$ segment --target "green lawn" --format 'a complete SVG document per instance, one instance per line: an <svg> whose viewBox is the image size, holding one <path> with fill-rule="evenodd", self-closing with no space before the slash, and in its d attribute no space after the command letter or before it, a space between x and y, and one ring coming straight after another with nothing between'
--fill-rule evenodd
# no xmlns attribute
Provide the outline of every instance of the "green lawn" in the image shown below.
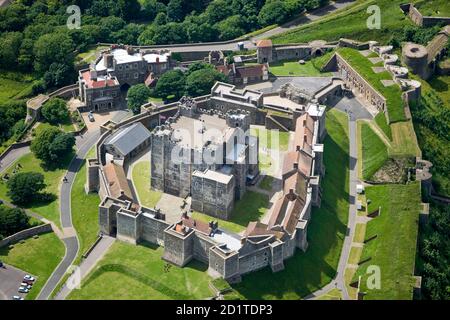
<svg viewBox="0 0 450 320"><path fill-rule="evenodd" d="M266 212L268 208L269 202L268 196L263 194L251 191L247 191L242 199L237 201L231 215L231 217L228 221L216 218L202 213L196 212L193 213L193 218L202 221L207 222L214 220L219 222L219 227L238 233L245 230L249 222L254 221L258 221Z"/></svg>
<svg viewBox="0 0 450 320"><path fill-rule="evenodd" d="M375 117L374 119L375 121L378 126L391 141L392 139L392 133L390 125L387 122L384 112L379 112Z"/></svg>
<svg viewBox="0 0 450 320"><path fill-rule="evenodd" d="M325 294L315 299L318 300L342 300L342 295L339 289L336 288L329 291Z"/></svg>
<svg viewBox="0 0 450 320"><path fill-rule="evenodd" d="M324 286L334 278L340 255L347 224L349 203L348 188L349 178L348 137L348 123L346 115L337 110L327 110L327 128L328 134L324 142L324 159L327 172L322 182L323 197L321 208L313 208L311 224L308 229L308 237L309 247L305 253L297 251L293 257L285 261L285 270L274 274L269 267L244 276L242 282L232 286L240 295L248 299L298 299Z"/></svg>
<svg viewBox="0 0 450 320"><path fill-rule="evenodd" d="M76 58L76 61L78 61L81 63L93 63L100 53L100 51L104 50L108 48L107 46L96 46L91 48L88 51L78 54Z"/></svg>
<svg viewBox="0 0 450 320"><path fill-rule="evenodd" d="M5 247L0 249L0 259L6 263L14 266L37 277L37 279L26 299L35 299L51 274L63 258L65 250L63 244L54 233L49 233L38 236L38 239L30 238L21 243L15 243L12 249Z"/></svg>
<svg viewBox="0 0 450 320"><path fill-rule="evenodd" d="M101 200L97 193L86 194L84 187L86 182L86 164L84 163L76 175L72 188L71 197L71 205L72 221L75 229L76 229L79 240L80 246L78 257L74 264L78 263L81 257L95 241L98 235L99 230L98 215L98 206ZM95 148L92 148L88 153L87 158L93 156L95 152Z"/></svg>
<svg viewBox="0 0 450 320"><path fill-rule="evenodd" d="M448 0L420 0L415 3L415 7L418 8L422 15L427 16L429 16L450 17L450 6L448 2Z"/></svg>
<svg viewBox="0 0 450 320"><path fill-rule="evenodd" d="M259 186L261 189L268 190L268 191L272 190L273 183L274 181L274 177L272 176L266 175L260 183Z"/></svg>
<svg viewBox="0 0 450 320"><path fill-rule="evenodd" d="M263 128L251 128L251 135L259 137L259 148L275 149L276 150L284 151L288 150L288 146L290 133L277 130L270 130Z"/></svg>
<svg viewBox="0 0 450 320"><path fill-rule="evenodd" d="M409 18L405 16L399 8L399 4L404 3L402 0L358 0L351 6L313 22L275 36L271 38L275 44L304 43L319 39L330 41L336 41L342 38L346 38L363 41L375 40L384 43L388 41L393 33L402 29L404 25L413 25ZM380 7L381 15L381 29L369 29L367 26L367 19L371 14L367 13L367 8L372 5L376 5Z"/></svg>
<svg viewBox="0 0 450 320"><path fill-rule="evenodd" d="M14 98L20 99L31 95L32 80L34 80L33 76L16 73L9 72L9 73L0 72L0 104Z"/></svg>
<svg viewBox="0 0 450 320"><path fill-rule="evenodd" d="M45 170L41 165L41 161L36 158L33 153L29 153L18 159L6 172L11 175L17 162L21 164L22 168L19 172L37 172L43 174L47 187L43 191L55 195L55 199L49 202L35 202L27 204L25 208L37 213L47 219L53 222L57 225L60 225L60 218L59 203L58 199L59 195L59 186L66 171L68 165L73 157L73 154L68 154L66 158L61 161L60 168L52 170ZM0 199L4 199L8 201L12 201L7 195L7 183L0 179Z"/></svg>
<svg viewBox="0 0 450 320"><path fill-rule="evenodd" d="M310 76L308 77L315 76L330 76L330 73L321 73L319 68L318 70L311 60L307 61L303 65L297 62L299 60L286 60L280 61L270 63L270 72L275 76Z"/></svg>
<svg viewBox="0 0 450 320"><path fill-rule="evenodd" d="M389 123L401 121L405 121L406 117L404 112L403 103L401 96L402 92L400 88L397 84L387 87L382 84L381 80L392 80L391 74L387 71L376 73L372 70L373 64L356 49L348 48L339 48L337 51L340 56L344 59L376 90L386 99Z"/></svg>
<svg viewBox="0 0 450 320"><path fill-rule="evenodd" d="M161 259L163 248L151 245L145 246L141 245L136 246L122 242L116 241L105 256L98 264L82 284L82 288L71 293L68 298L75 300L88 299L92 300L139 299L147 300L186 299L205 299L214 295L209 288L210 277L206 274L207 266L194 260L182 269L171 264L167 272L165 268L166 262Z"/></svg>
<svg viewBox="0 0 450 320"><path fill-rule="evenodd" d="M133 184L136 191L139 197L140 203L142 205L149 208L153 208L159 201L161 199L162 193L158 191L152 190L150 187L150 161L142 161L134 165L132 173Z"/></svg>
<svg viewBox="0 0 450 320"><path fill-rule="evenodd" d="M265 153L260 151L259 154L259 167L260 171L266 174L273 174L275 171L276 164L274 159L272 159L271 155L269 155Z"/></svg>
<svg viewBox="0 0 450 320"><path fill-rule="evenodd" d="M392 184L367 187L365 191L368 199L370 199L369 212L381 206L381 215L367 223L366 240L375 235L378 237L364 245L361 260L372 258L359 267L354 277L362 276L361 291L367 293L364 299L379 299L396 300L412 298L413 274L415 258L421 196L419 181L408 185L398 185ZM367 289L367 279L371 275L367 273L367 267L372 265L379 266L381 274L381 289Z"/></svg>
<svg viewBox="0 0 450 320"><path fill-rule="evenodd" d="M362 154L362 171L363 179L370 180L373 175L382 167L388 158L388 151L386 146L382 140L378 136L370 127L367 123L357 123L360 129Z"/></svg>

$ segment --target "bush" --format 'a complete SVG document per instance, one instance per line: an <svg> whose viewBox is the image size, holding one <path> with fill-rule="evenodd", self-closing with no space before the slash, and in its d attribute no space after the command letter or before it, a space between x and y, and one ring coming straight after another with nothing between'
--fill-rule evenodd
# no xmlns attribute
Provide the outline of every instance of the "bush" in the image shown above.
<svg viewBox="0 0 450 320"><path fill-rule="evenodd" d="M63 123L69 120L69 112L67 108L66 101L62 99L58 98L52 98L44 104L41 111L43 117L51 124L56 124Z"/></svg>
<svg viewBox="0 0 450 320"><path fill-rule="evenodd" d="M18 173L14 175L8 180L7 185L8 191L8 195L14 203L21 204L32 202L40 197L40 193L46 186L43 175L39 173L31 172L26 172L22 173Z"/></svg>

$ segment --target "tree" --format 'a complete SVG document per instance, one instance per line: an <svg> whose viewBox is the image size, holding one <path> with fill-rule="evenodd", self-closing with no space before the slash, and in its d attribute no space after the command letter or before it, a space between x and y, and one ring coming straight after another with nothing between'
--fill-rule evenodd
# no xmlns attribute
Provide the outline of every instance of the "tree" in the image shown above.
<svg viewBox="0 0 450 320"><path fill-rule="evenodd" d="M40 159L46 167L51 167L58 163L58 161L62 160L66 155L71 153L74 145L75 145L75 139L72 134L63 132L56 127L51 126L40 131L37 135L33 140L31 144L31 151L35 154L36 158Z"/></svg>
<svg viewBox="0 0 450 320"><path fill-rule="evenodd" d="M167 6L167 17L168 17L170 21L178 22L182 21L185 15L185 13L183 9L183 1L181 0L170 0L170 1Z"/></svg>
<svg viewBox="0 0 450 320"><path fill-rule="evenodd" d="M14 175L8 180L7 185L8 190L7 194L11 199L15 203L20 204L24 204L29 203L39 198L41 190L45 189L46 185L44 181L44 177L41 173L31 172L25 172L21 173L18 173Z"/></svg>
<svg viewBox="0 0 450 320"><path fill-rule="evenodd" d="M243 26L244 22L241 16L239 15L236 15L229 17L226 19L217 24L216 28L221 31L220 32L220 36L219 36L221 40L227 40L234 39L240 36L245 33L245 30Z"/></svg>
<svg viewBox="0 0 450 320"><path fill-rule="evenodd" d="M43 78L45 82L46 87L51 87L55 86L57 87L61 87L68 84L72 82L74 73L74 69L65 64L61 63L52 63L49 68L44 74Z"/></svg>
<svg viewBox="0 0 450 320"><path fill-rule="evenodd" d="M130 21L131 19L135 19L139 18L141 7L138 0L118 0L117 3L119 9L119 13L120 17L126 21Z"/></svg>
<svg viewBox="0 0 450 320"><path fill-rule="evenodd" d="M211 88L217 81L226 82L227 80L226 76L218 71L214 69L210 68L204 68L199 70L193 71L186 79L186 91L189 96L199 96L208 94L211 90Z"/></svg>
<svg viewBox="0 0 450 320"><path fill-rule="evenodd" d="M144 84L139 84L131 87L128 91L127 95L128 103L128 107L133 113L134 114L139 114L141 109L141 106L147 102L148 102L148 98L150 97L150 89Z"/></svg>
<svg viewBox="0 0 450 320"><path fill-rule="evenodd" d="M230 6L227 0L213 0L208 6L205 11L205 15L206 15L208 20L211 25L216 23L225 19L233 14Z"/></svg>
<svg viewBox="0 0 450 320"><path fill-rule="evenodd" d="M180 98L183 96L185 87L185 77L183 73L179 70L172 70L163 74L158 81L155 88L155 91L158 96L164 99L171 95L175 95L175 98Z"/></svg>
<svg viewBox="0 0 450 320"><path fill-rule="evenodd" d="M46 34L40 37L36 42L34 46L35 62L34 66L36 70L42 74L49 70L51 65L54 63L59 63L73 68L74 54L74 44L70 36L64 33L53 33L49 34Z"/></svg>
<svg viewBox="0 0 450 320"><path fill-rule="evenodd" d="M4 69L11 69L17 66L19 52L23 38L21 33L17 32L8 32L10 33L5 33L1 35L0 42L0 67Z"/></svg>
<svg viewBox="0 0 450 320"><path fill-rule="evenodd" d="M52 124L56 124L63 123L69 119L69 112L67 108L66 103L63 99L57 98L52 98L46 102L42 107L41 111L42 115L48 122Z"/></svg>
<svg viewBox="0 0 450 320"><path fill-rule="evenodd" d="M29 218L26 214L24 210L17 208L8 208L0 204L0 236L6 237L25 229L29 227Z"/></svg>
<svg viewBox="0 0 450 320"><path fill-rule="evenodd" d="M258 20L261 26L266 26L274 24L279 24L285 21L288 15L285 6L283 2L279 0L274 0L266 3L262 8L258 16Z"/></svg>

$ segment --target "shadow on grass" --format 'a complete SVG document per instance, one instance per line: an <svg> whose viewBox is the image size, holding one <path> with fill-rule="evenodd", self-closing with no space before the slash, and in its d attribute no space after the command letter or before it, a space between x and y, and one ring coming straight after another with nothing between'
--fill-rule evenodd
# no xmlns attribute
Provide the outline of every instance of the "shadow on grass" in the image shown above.
<svg viewBox="0 0 450 320"><path fill-rule="evenodd" d="M347 231L348 207L349 200L348 185L349 156L348 151L348 138L344 130L337 121L333 121L329 130L329 134L324 142L325 146L324 160L327 171L322 183L323 195L321 208L313 207L308 233L309 248L305 253L297 251L292 258L285 261L285 270L273 274L269 267L253 273L243 276L243 281L232 286L239 294L248 299L295 299L306 296L330 282L335 276L344 237ZM329 114L327 121L332 121L334 116Z"/></svg>

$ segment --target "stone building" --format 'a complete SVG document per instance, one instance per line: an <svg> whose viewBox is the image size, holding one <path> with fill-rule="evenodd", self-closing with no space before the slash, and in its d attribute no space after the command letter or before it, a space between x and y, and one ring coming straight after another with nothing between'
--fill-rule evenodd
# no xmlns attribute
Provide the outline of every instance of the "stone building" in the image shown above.
<svg viewBox="0 0 450 320"><path fill-rule="evenodd" d="M235 63L232 63L227 65L222 65L216 66L216 69L222 73L227 77L229 82L238 85L245 85L258 82L267 81L269 78L269 67L267 63L251 65L239 65Z"/></svg>
<svg viewBox="0 0 450 320"><path fill-rule="evenodd" d="M283 166L282 177L282 192L269 213L268 223L251 222L244 233L240 235L224 230L216 221L204 222L192 218L186 209L180 209L180 218L173 221L173 213L170 219L160 209L142 207L134 197L123 168L122 153L117 155L107 144L120 139L137 124L153 130L151 134L151 156L152 184L178 195L191 194L191 209L206 212L210 215L226 219L235 200L245 193L245 181L258 172L258 162L250 162L250 149L258 147L258 140L250 136L236 141L234 137L238 129L247 129L253 122L250 113L238 108L239 102L244 106L258 110L263 105L257 92L240 92L227 85L223 87L219 84L216 92L219 101L212 101L215 95L184 100L165 106L156 112L141 114L118 124L115 128L105 131L97 145L97 159L87 159L87 191L98 191L102 200L99 206L100 232L134 244L144 241L165 247L162 259L179 266L184 266L193 259L208 265L208 273L231 282L240 281L242 275L267 267L276 272L284 269L284 260L292 256L297 248L304 250L308 248L307 231L313 205L320 206L321 193L320 182L323 172L323 147L320 143L325 135L325 114L322 108L310 106L297 112L294 136ZM217 162L182 163L179 167L165 164L167 157L165 146L178 146L178 154L192 160L197 156L219 155L224 163ZM189 141L183 133L182 128L203 139ZM222 112L220 106L224 105L222 99L229 100L229 107ZM166 115L164 125L160 124L162 114ZM207 129L215 129L215 135L209 135ZM136 142L130 153L141 144Z"/></svg>
<svg viewBox="0 0 450 320"><path fill-rule="evenodd" d="M227 220L235 202L245 194L247 180L258 174L257 139L249 134L250 124L250 116L243 111L229 112L222 116L212 113L202 113L192 99L185 99L176 115L166 120L165 124L156 128L152 134L151 153L151 188L181 197L192 196L192 209L200 211Z"/></svg>
<svg viewBox="0 0 450 320"><path fill-rule="evenodd" d="M114 45L109 49L104 51L88 69L80 70L78 82L81 101L85 104L88 109L94 111L104 111L126 107L124 96L130 86L141 83L153 83L154 78L168 70L172 67L171 54L169 51L148 50L138 50L130 46L124 46Z"/></svg>

